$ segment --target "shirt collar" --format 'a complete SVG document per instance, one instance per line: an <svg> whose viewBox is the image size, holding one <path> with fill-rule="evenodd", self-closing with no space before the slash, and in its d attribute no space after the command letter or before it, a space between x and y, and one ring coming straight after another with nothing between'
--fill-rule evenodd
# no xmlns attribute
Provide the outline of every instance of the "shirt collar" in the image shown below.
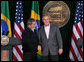
<svg viewBox="0 0 84 62"><path fill-rule="evenodd" d="M50 22L48 26L43 25L45 26L43 27L50 27Z"/></svg>

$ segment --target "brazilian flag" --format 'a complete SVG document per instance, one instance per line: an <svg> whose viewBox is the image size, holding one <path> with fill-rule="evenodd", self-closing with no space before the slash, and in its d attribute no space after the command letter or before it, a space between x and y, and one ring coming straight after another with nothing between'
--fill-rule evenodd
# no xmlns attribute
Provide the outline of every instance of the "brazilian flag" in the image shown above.
<svg viewBox="0 0 84 62"><path fill-rule="evenodd" d="M8 31L9 32L8 35L6 36L11 37L12 36L11 29L10 19L9 12L9 6L8 1L1 1L1 35L4 30L4 35L6 35ZM12 58L13 57L9 58L12 59Z"/></svg>
<svg viewBox="0 0 84 62"><path fill-rule="evenodd" d="M32 5L31 14L31 18L35 19L37 26L35 28L38 36L38 29L40 26L40 21L39 8L39 1L32 1ZM37 59L41 61L42 60L41 51L38 51L37 54Z"/></svg>
<svg viewBox="0 0 84 62"><path fill-rule="evenodd" d="M8 1L1 1L1 23L2 33L4 30L4 34L8 33L6 32L9 31L8 37L11 37L12 36L11 29L10 19L9 12L9 8Z"/></svg>

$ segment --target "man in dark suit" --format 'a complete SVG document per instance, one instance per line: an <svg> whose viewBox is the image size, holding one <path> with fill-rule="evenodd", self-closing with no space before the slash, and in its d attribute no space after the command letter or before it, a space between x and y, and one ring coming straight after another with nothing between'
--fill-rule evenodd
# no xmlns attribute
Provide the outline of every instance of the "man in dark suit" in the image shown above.
<svg viewBox="0 0 84 62"><path fill-rule="evenodd" d="M38 50L41 50L42 51L43 61L58 61L59 59L59 53L61 55L63 51L63 45L61 36L60 31L57 25L53 23L48 22L50 21L50 16L46 14L44 15L43 16L42 20L44 24L42 27L41 26L38 33L39 39L39 43Z"/></svg>
<svg viewBox="0 0 84 62"><path fill-rule="evenodd" d="M35 61L36 59L36 55L38 43L38 37L37 39L35 28L36 24L35 20L30 18L27 23L27 28L23 31L22 36L23 49L23 53L24 61Z"/></svg>

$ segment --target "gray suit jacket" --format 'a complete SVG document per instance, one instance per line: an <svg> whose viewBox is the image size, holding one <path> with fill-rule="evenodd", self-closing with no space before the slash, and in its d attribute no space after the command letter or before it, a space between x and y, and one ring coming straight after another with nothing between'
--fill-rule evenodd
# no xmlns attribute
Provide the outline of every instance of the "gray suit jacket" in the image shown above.
<svg viewBox="0 0 84 62"><path fill-rule="evenodd" d="M39 43L41 45L42 49L42 54L43 56L47 56L50 50L50 54L53 55L58 55L58 51L60 48L63 49L63 45L61 36L58 26L56 24L50 23L50 27L49 38L47 39L44 28L44 26L40 27L39 32L38 30Z"/></svg>

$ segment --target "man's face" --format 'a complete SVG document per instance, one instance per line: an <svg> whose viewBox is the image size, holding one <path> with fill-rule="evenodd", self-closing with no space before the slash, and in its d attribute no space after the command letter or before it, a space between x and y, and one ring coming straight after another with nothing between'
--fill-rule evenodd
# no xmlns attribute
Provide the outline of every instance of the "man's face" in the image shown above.
<svg viewBox="0 0 84 62"><path fill-rule="evenodd" d="M36 22L32 22L31 27L31 28L35 28L36 26Z"/></svg>
<svg viewBox="0 0 84 62"><path fill-rule="evenodd" d="M48 26L49 24L49 20L50 22L49 16L44 16L42 19L45 26Z"/></svg>

